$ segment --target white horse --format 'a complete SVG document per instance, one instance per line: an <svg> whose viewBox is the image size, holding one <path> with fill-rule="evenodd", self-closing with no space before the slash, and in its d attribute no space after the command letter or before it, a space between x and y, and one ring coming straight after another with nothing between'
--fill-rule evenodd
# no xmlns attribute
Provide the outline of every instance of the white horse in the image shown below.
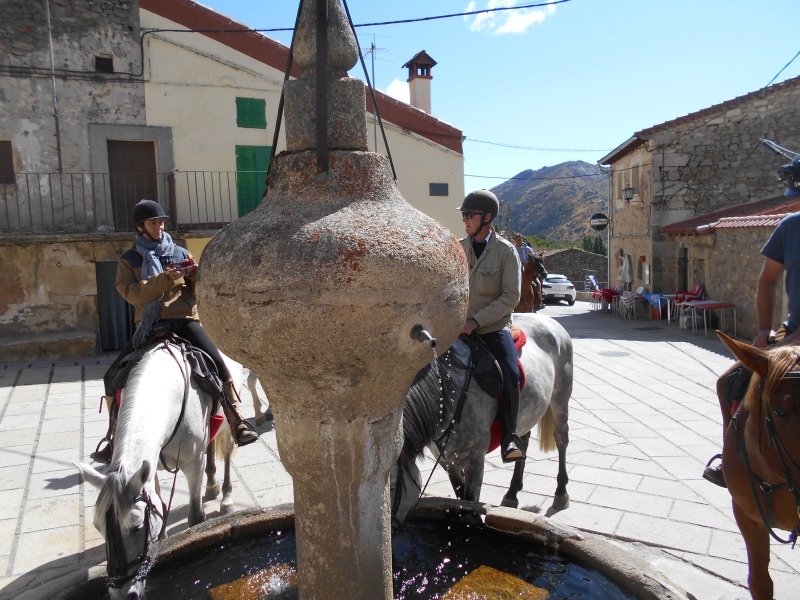
<svg viewBox="0 0 800 600"><path fill-rule="evenodd" d="M156 468L180 469L186 477L189 489L189 526L198 524L206 519L201 496L202 481L207 447L211 456L206 471L209 475L206 498L215 498L220 492L215 477L214 447L219 449L225 460L225 476L220 513L231 514L234 509L231 497L230 460L235 447L228 424L223 423L213 445L209 445L209 419L213 401L188 375L189 367L177 346L159 344L147 352L131 372L121 398L112 460L104 475L85 463L75 462L85 481L100 489L95 509L94 524L106 540L109 593L112 599L136 600L141 596L150 559L149 547L166 529L164 519L167 506L161 498ZM225 357L237 390L241 387L243 372L242 367Z"/></svg>
<svg viewBox="0 0 800 600"><path fill-rule="evenodd" d="M484 392L473 377L459 420L451 427L443 426L442 419L451 419L455 403L464 386L465 371L454 371L451 379L443 379L444 369L433 368L432 362L418 374L407 396L403 416L404 445L397 463L391 469L391 484L393 528L400 527L419 497L422 486L416 463L426 446L441 461L449 476L453 489L459 499L479 501L482 484L486 453L490 443L492 426L498 407L495 399ZM525 334L527 342L518 354L526 375L526 384L521 392L517 431L526 449L532 428L539 424L539 447L543 452L558 448L559 466L553 509L560 510L570 505L567 491L566 450L568 443L568 404L573 384L573 351L571 338L564 328L552 318L530 313L513 314L513 324ZM522 488L525 460L516 462L510 487L501 504L515 509L518 505L517 494ZM464 344L457 341L452 350L463 364L469 363L469 351ZM450 408L443 411L443 389Z"/></svg>

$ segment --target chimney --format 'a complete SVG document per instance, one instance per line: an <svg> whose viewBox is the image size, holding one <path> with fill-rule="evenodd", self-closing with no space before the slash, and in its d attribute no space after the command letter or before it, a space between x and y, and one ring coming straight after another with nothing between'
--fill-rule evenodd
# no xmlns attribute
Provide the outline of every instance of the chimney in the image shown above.
<svg viewBox="0 0 800 600"><path fill-rule="evenodd" d="M429 114L431 113L431 70L437 63L423 50L417 54L401 68L409 68L409 76L408 81L410 88L410 99L411 105L424 111Z"/></svg>

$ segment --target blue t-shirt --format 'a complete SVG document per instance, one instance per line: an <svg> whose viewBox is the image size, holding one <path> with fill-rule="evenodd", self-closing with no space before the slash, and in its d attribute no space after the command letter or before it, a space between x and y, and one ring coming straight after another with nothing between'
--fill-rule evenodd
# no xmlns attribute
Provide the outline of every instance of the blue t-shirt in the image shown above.
<svg viewBox="0 0 800 600"><path fill-rule="evenodd" d="M761 251L762 255L784 265L785 271L785 289L789 300L788 313L789 320L795 327L800 325L800 211L784 218L773 233Z"/></svg>

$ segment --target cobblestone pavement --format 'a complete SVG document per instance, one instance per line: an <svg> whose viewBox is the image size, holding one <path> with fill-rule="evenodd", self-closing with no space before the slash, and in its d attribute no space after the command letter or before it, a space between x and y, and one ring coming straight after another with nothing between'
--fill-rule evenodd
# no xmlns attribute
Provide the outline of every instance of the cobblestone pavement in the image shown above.
<svg viewBox="0 0 800 600"><path fill-rule="evenodd" d="M715 393L715 379L733 362L721 342L654 321L629 321L589 310L588 303L579 302L573 307L549 305L543 314L557 318L573 337L575 353L575 385L570 407L570 445L568 451L570 508L551 515L551 519L612 538L646 559L701 600L746 598L746 552L731 513L729 494L700 478L706 460L720 450L721 424ZM92 524L96 490L81 481L71 461L87 459L107 428L107 412L98 413L103 374L112 357L76 363L0 365L0 598L46 598L89 573L102 569L105 556L101 538ZM292 502L292 480L281 464L271 422L260 428L261 440L238 451L233 461L234 497L237 508L272 507ZM519 506L526 510L549 513L557 469L556 454L540 455L532 442ZM774 544L771 569L778 599L796 598L800 554ZM513 472L494 452L487 459L482 501L499 504ZM168 533L186 529L186 481L179 475ZM444 473L437 469L426 494L454 496ZM218 515L218 500L205 503L208 517ZM161 474L162 490L171 490L172 475ZM255 415L244 389L244 416ZM425 479L434 461L428 461L422 471Z"/></svg>

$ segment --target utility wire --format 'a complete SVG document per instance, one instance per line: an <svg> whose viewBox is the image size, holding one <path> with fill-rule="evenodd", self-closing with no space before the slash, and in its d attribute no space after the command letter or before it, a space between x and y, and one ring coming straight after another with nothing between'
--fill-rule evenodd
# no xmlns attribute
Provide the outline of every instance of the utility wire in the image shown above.
<svg viewBox="0 0 800 600"><path fill-rule="evenodd" d="M555 180L564 180L577 179L589 177L607 176L607 173L596 173L594 174L581 175L558 177L517 177L519 176L510 177L476 175L464 174L465 177L483 178L490 179L519 180L525 181L536 180L548 181Z"/></svg>
<svg viewBox="0 0 800 600"><path fill-rule="evenodd" d="M770 81L765 87L769 87L780 75L785 69L789 67L792 63L796 59L800 56L800 51L799 51Z"/></svg>
<svg viewBox="0 0 800 600"><path fill-rule="evenodd" d="M560 152L607 152L612 149L577 149L555 148L548 148L528 146L480 140L471 138L467 138L463 141L486 144L514 149L537 151Z"/></svg>

